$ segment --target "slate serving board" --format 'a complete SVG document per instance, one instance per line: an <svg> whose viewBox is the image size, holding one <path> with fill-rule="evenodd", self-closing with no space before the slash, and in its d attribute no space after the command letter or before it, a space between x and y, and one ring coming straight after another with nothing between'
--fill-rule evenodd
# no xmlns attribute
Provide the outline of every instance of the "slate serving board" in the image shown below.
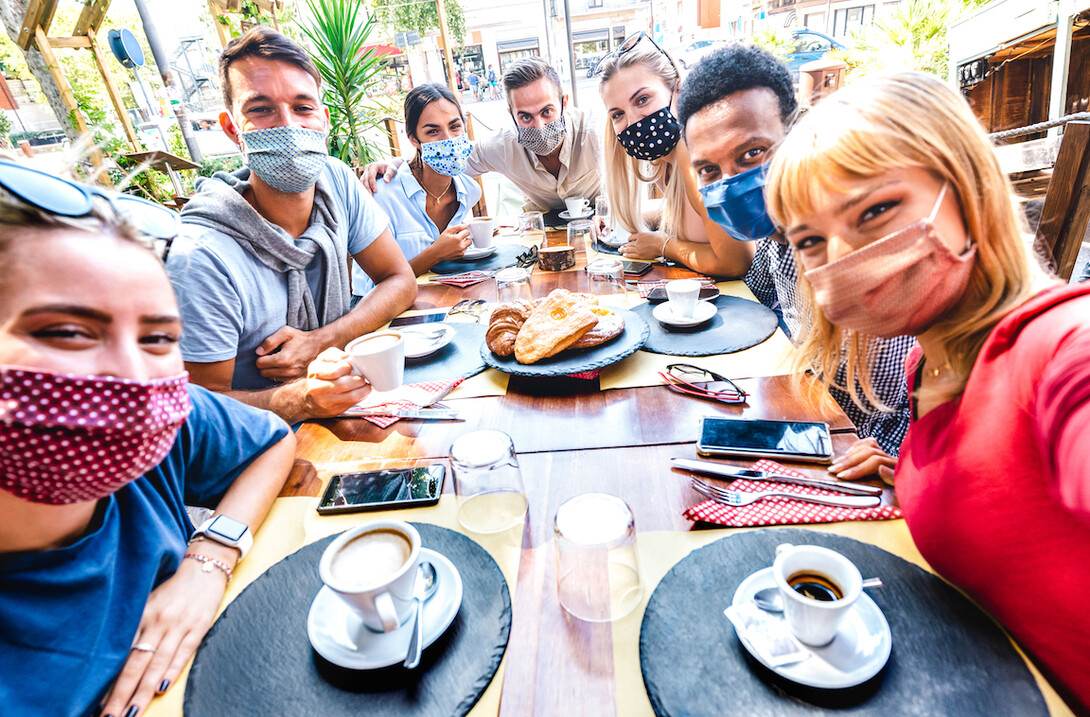
<svg viewBox="0 0 1090 717"><path fill-rule="evenodd" d="M774 333L778 325L776 314L760 303L736 297L722 295L713 300L718 312L709 321L691 328L679 328L665 326L652 316L652 311L659 304L645 303L634 307L632 311L643 318L649 326L649 335L642 350L660 354L697 357L737 352L762 343Z"/></svg>
<svg viewBox="0 0 1090 717"><path fill-rule="evenodd" d="M656 715L718 716L726 714L784 716L833 714L930 717L934 715L1048 715L1046 705L1026 664L1003 633L989 617L941 579L877 547L839 536L798 529L764 529L725 538L690 554L671 569L656 588L647 606L640 635L640 662L646 689ZM771 564L778 543L822 545L845 554L867 576L880 576L886 587L867 591L890 623L893 653L883 671L861 686L842 690L824 690L798 686L769 671L749 655L723 612L743 578Z"/></svg>
<svg viewBox="0 0 1090 717"><path fill-rule="evenodd" d="M440 552L455 564L464 583L463 601L455 620L445 634L424 651L420 666L412 672L397 666L373 671L346 670L325 661L312 650L307 634L307 613L322 584L317 572L320 555L336 535L306 546L270 568L231 603L209 631L197 653L187 683L184 705L185 715L298 715L400 717L464 715L473 707L493 677L506 648L511 624L511 603L506 581L489 553L467 537L436 525L414 523L424 546Z"/></svg>
<svg viewBox="0 0 1090 717"><path fill-rule="evenodd" d="M439 380L446 380L469 377L478 374L486 368L479 349L485 338L486 326L472 323L452 322L443 325L455 328L456 333L451 342L434 353L417 359L406 358L403 382L408 384Z"/></svg>
<svg viewBox="0 0 1090 717"><path fill-rule="evenodd" d="M497 247L496 252L490 256L474 260L466 260L460 259L443 261L436 264L430 269L433 273L441 275L456 274L469 271L493 271L515 265L519 255L525 253L529 248L520 244L502 244Z"/></svg>

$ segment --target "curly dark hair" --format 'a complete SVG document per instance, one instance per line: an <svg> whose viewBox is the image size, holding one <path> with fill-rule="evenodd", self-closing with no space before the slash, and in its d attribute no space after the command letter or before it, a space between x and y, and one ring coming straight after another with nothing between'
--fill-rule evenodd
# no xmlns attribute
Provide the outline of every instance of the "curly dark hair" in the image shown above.
<svg viewBox="0 0 1090 717"><path fill-rule="evenodd" d="M678 99L678 117L683 129L691 116L731 94L750 89L764 87L774 92L778 99L783 123L786 128L790 125L798 109L790 72L784 63L768 52L757 47L733 43L706 56L696 64L682 82Z"/></svg>

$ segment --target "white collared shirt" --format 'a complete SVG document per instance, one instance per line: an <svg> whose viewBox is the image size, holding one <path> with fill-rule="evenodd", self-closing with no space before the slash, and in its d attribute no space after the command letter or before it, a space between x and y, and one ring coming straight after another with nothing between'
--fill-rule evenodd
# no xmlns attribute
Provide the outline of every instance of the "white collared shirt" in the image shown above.
<svg viewBox="0 0 1090 717"><path fill-rule="evenodd" d="M409 162L405 162L399 168L393 180L388 183L380 181L373 198L390 219L390 228L407 261L411 260L434 242L441 232L428 215L425 208L427 195L412 173ZM459 206L448 226L467 223L472 216L472 208L481 198L481 189L475 181L464 174L453 177L453 189L456 193ZM357 264L353 264L353 295L364 296L375 285Z"/></svg>
<svg viewBox="0 0 1090 717"><path fill-rule="evenodd" d="M602 169L602 141L600 128L593 126L590 115L574 107L566 107L564 111L567 133L561 145L559 156L561 169L555 178L544 166L536 154L518 144L518 131L510 126L476 142L469 158L466 174L473 178L492 170L504 174L522 191L527 200L524 206L526 210L546 211L564 208L564 198L584 197L593 204L594 198L603 192Z"/></svg>

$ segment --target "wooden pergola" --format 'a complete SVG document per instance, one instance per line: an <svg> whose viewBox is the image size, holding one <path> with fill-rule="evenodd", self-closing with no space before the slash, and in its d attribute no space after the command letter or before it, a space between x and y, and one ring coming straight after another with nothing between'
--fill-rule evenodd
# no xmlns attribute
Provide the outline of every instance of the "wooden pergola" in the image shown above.
<svg viewBox="0 0 1090 717"><path fill-rule="evenodd" d="M208 0L208 4L221 47L225 47L231 39L224 24L220 22L219 18L230 14L237 14L241 12L243 0ZM270 15L274 29L280 31L278 12L282 12L284 8L284 0L252 0L260 10Z"/></svg>

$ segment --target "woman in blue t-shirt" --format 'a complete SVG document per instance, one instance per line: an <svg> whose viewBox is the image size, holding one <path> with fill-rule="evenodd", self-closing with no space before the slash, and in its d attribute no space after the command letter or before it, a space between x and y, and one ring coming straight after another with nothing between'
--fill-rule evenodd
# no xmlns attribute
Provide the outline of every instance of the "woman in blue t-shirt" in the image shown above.
<svg viewBox="0 0 1090 717"><path fill-rule="evenodd" d="M12 163L0 162L0 395L0 704L5 714L89 714L133 717L175 681L213 621L236 563L245 553L292 466L295 442L285 423L275 416L188 384L177 342L182 329L178 308L161 261L148 249L147 234L168 238L177 218L165 208L127 196L105 194ZM194 530L185 505L215 508L215 517Z"/></svg>
<svg viewBox="0 0 1090 717"><path fill-rule="evenodd" d="M390 218L395 238L417 276L426 272L438 262L461 257L470 244L468 222L472 217L472 209L481 197L480 186L464 173L472 145L466 133L464 116L456 98L447 87L437 84L423 84L410 91L405 100L405 126L409 141L416 150L415 156L400 167L391 183L380 183L373 197Z"/></svg>

